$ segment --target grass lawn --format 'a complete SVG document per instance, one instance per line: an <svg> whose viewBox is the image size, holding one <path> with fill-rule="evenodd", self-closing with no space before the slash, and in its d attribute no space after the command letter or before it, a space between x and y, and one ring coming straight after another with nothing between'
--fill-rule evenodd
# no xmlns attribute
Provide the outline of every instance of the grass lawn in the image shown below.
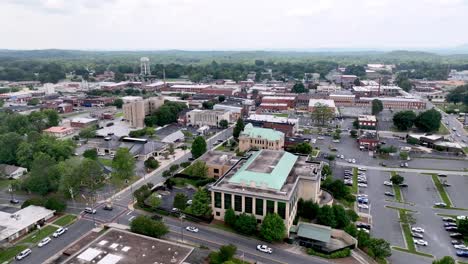
<svg viewBox="0 0 468 264"><path fill-rule="evenodd" d="M401 224L404 235L407 247L407 249L411 252L412 252L416 251L416 247L415 247L413 238L411 235L411 230L409 224L405 223Z"/></svg>
<svg viewBox="0 0 468 264"><path fill-rule="evenodd" d="M65 226L70 224L78 217L75 215L68 214L66 215L65 215L53 222L53 224L60 226Z"/></svg>
<svg viewBox="0 0 468 264"><path fill-rule="evenodd" d="M438 132L438 134L446 135L450 133L447 127L441 122Z"/></svg>
<svg viewBox="0 0 468 264"><path fill-rule="evenodd" d="M401 191L400 186L394 184L393 187L396 201L400 202L401 203L405 202L404 201ZM399 174L393 171L391 172L391 176L392 176Z"/></svg>
<svg viewBox="0 0 468 264"><path fill-rule="evenodd" d="M174 181L176 186L181 187L183 187L187 185L188 184L192 185L193 186L197 186L195 185L196 181L195 180L183 178L178 178L174 177L172 178Z"/></svg>
<svg viewBox="0 0 468 264"><path fill-rule="evenodd" d="M385 205L386 208L393 209L401 211L410 212L416 213L417 211L409 209L403 208L392 206L387 205L386 207Z"/></svg>
<svg viewBox="0 0 468 264"><path fill-rule="evenodd" d="M21 243L30 243L35 244L42 240L44 238L53 234L58 228L53 226L47 225L46 226L39 230L37 230L33 232L29 235L23 239L22 238Z"/></svg>
<svg viewBox="0 0 468 264"><path fill-rule="evenodd" d="M319 149L313 149L311 155L312 157L316 157L315 158L319 155L320 151Z"/></svg>
<svg viewBox="0 0 468 264"><path fill-rule="evenodd" d="M278 114L273 114L273 116L280 117L286 117L290 116L286 113L276 113Z"/></svg>
<svg viewBox="0 0 468 264"><path fill-rule="evenodd" d="M107 166L111 167L112 165L112 159L97 158L99 159L97 160L105 166Z"/></svg>
<svg viewBox="0 0 468 264"><path fill-rule="evenodd" d="M18 245L5 249L7 250L1 250L0 253L0 263L4 263L8 261L14 257L19 253L28 247L24 245Z"/></svg>
<svg viewBox="0 0 468 264"><path fill-rule="evenodd" d="M358 192L358 170L357 168L353 168L353 179L352 192L353 194L357 194Z"/></svg>
<svg viewBox="0 0 468 264"><path fill-rule="evenodd" d="M452 207L451 199L450 199L441 182L440 181L439 176L438 178L437 174L432 174L431 176L434 183L438 191L443 202L447 204L447 207Z"/></svg>
<svg viewBox="0 0 468 264"><path fill-rule="evenodd" d="M120 113L116 113L115 116L116 117L123 117L124 116L123 112L118 112Z"/></svg>
<svg viewBox="0 0 468 264"><path fill-rule="evenodd" d="M463 147L463 150L465 154L468 154L468 147ZM467 132L468 132L468 131L467 130Z"/></svg>
<svg viewBox="0 0 468 264"><path fill-rule="evenodd" d="M1 181L0 179L0 190L6 189L10 187L9 186L15 183L17 181L15 180L2 179Z"/></svg>

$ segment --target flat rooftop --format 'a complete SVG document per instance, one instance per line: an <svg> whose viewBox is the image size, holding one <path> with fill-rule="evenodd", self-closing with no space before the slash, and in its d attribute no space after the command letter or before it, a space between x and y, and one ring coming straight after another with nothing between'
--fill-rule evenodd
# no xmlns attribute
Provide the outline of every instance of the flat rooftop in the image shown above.
<svg viewBox="0 0 468 264"><path fill-rule="evenodd" d="M253 153L249 158L243 158L229 171L212 186L213 191L220 190L236 191L244 193L252 193L252 195L258 195L262 194L280 199L287 199L294 187L299 177L305 177L314 180L318 180L318 174L321 170L321 162L308 162L308 156L297 156L285 151L261 150Z"/></svg>
<svg viewBox="0 0 468 264"><path fill-rule="evenodd" d="M98 237L71 257L65 264L83 264L87 263L106 264L139 264L166 263L177 264L184 263L185 259L191 254L193 248L188 246L182 245L172 242L144 236L121 230L111 228L111 229Z"/></svg>
<svg viewBox="0 0 468 264"><path fill-rule="evenodd" d="M30 205L12 214L0 211L0 241L1 241L30 226L47 217L52 215L56 211L50 210L40 206Z"/></svg>
<svg viewBox="0 0 468 264"><path fill-rule="evenodd" d="M226 152L218 151L208 151L199 159L201 160L208 164L227 165L233 165L239 161L239 158L234 155L236 154Z"/></svg>

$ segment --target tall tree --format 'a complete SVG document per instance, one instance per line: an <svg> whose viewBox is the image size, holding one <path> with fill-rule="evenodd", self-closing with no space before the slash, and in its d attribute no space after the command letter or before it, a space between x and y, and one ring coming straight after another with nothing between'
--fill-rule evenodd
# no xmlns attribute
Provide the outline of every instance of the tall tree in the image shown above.
<svg viewBox="0 0 468 264"><path fill-rule="evenodd" d="M18 164L17 155L17 151L18 147L22 141L23 141L21 136L16 133L12 132L9 133L1 134L0 135L0 163L13 164Z"/></svg>
<svg viewBox="0 0 468 264"><path fill-rule="evenodd" d="M144 216L137 216L137 217L133 219L130 223L130 229L132 232L152 237L158 238L163 236L169 232L169 230L165 224L163 222L151 219L150 217Z"/></svg>
<svg viewBox="0 0 468 264"><path fill-rule="evenodd" d="M383 105L382 101L378 99L374 99L372 102L372 115L376 115L380 113L383 109Z"/></svg>
<svg viewBox="0 0 468 264"><path fill-rule="evenodd" d="M204 154L207 150L207 145L205 139L201 136L197 136L199 137L196 137L192 144L192 148L191 151L193 158L197 158Z"/></svg>
<svg viewBox="0 0 468 264"><path fill-rule="evenodd" d="M318 103L314 105L314 109L311 115L312 119L318 124L323 126L334 118L334 110L326 105L324 104Z"/></svg>
<svg viewBox="0 0 468 264"><path fill-rule="evenodd" d="M209 169L205 162L204 162L200 160L195 161L193 164L186 168L184 172L189 175L191 176L202 177L207 177L208 175L208 171Z"/></svg>
<svg viewBox="0 0 468 264"><path fill-rule="evenodd" d="M235 126L233 130L233 137L237 140L240 134L244 129L244 123L242 119L240 117L237 121Z"/></svg>
<svg viewBox="0 0 468 264"><path fill-rule="evenodd" d="M60 176L55 166L56 163L54 159L48 155L40 152L41 153L36 154L34 159L32 163L30 174L25 180L24 185L28 190L34 193L41 195L45 195L50 192L56 191L58 189L58 185Z"/></svg>
<svg viewBox="0 0 468 264"><path fill-rule="evenodd" d="M173 207L184 211L187 206L188 197L183 193L177 193L174 198Z"/></svg>
<svg viewBox="0 0 468 264"><path fill-rule="evenodd" d="M202 189L198 189L196 193L194 195L192 199L192 204L189 208L189 212L197 216L209 216L211 213L211 207L209 193L206 191Z"/></svg>
<svg viewBox="0 0 468 264"><path fill-rule="evenodd" d="M303 83L299 82L297 83L295 83L291 91L291 92L296 93L307 93L308 91L305 87Z"/></svg>
<svg viewBox="0 0 468 264"><path fill-rule="evenodd" d="M372 243L369 244L368 248L371 254L376 259L382 259L391 256L391 250L390 243L386 241L383 239L371 239Z"/></svg>
<svg viewBox="0 0 468 264"><path fill-rule="evenodd" d="M267 214L264 218L260 228L260 234L262 238L269 242L277 241L281 241L284 238L286 230L283 219L278 215L278 214L275 213L271 214Z"/></svg>
<svg viewBox="0 0 468 264"><path fill-rule="evenodd" d="M393 123L395 127L399 130L401 130L405 131L409 129L413 126L415 119L416 121L416 116L415 112L411 110L406 110L408 111L401 111L394 114L393 119Z"/></svg>
<svg viewBox="0 0 468 264"><path fill-rule="evenodd" d="M130 179L134 174L135 164L135 160L133 156L132 156L127 148L119 148L117 151L115 156L112 162L113 174L117 179L123 180Z"/></svg>
<svg viewBox="0 0 468 264"><path fill-rule="evenodd" d="M417 117L415 121L415 126L420 130L424 132L431 132L438 131L441 124L440 123L441 119L441 115L438 111L434 109L431 109L424 112L420 113Z"/></svg>

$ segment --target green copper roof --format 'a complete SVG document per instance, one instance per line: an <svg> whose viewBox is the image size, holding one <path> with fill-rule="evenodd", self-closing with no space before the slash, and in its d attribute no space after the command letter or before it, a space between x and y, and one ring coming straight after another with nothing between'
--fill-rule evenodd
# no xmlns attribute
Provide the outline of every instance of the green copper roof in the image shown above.
<svg viewBox="0 0 468 264"><path fill-rule="evenodd" d="M310 239L327 243L330 241L332 231L330 227L326 226L319 225L300 222L297 229L297 236L302 237Z"/></svg>
<svg viewBox="0 0 468 264"><path fill-rule="evenodd" d="M266 139L272 141L280 140L280 139L284 137L284 133L271 129L255 127L251 124L249 123L244 127L244 131L240 134L253 138L259 138Z"/></svg>
<svg viewBox="0 0 468 264"><path fill-rule="evenodd" d="M252 181L255 182L255 186L258 188L265 186L270 189L281 190L282 187L298 158L298 157L288 152L265 150L261 150L254 153L233 176L229 180L229 182L239 184L243 183L247 186L250 186Z"/></svg>

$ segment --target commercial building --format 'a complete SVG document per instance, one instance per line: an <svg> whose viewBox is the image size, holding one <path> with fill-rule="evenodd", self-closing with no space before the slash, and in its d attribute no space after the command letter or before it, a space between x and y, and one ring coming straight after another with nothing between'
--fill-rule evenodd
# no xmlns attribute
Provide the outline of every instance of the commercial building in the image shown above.
<svg viewBox="0 0 468 264"><path fill-rule="evenodd" d="M76 242L83 245L77 252L71 255L69 259L64 262L66 264L89 264L93 263L102 264L132 264L139 263L143 264L150 263L156 263L160 264L167 263L175 264L190 263L194 263L187 259L191 254L194 248L186 245L142 235L114 228L110 228L91 241Z"/></svg>
<svg viewBox="0 0 468 264"><path fill-rule="evenodd" d="M76 128L82 128L98 124L98 120L94 118L86 118L81 117L77 118L73 118L70 122L70 126Z"/></svg>
<svg viewBox="0 0 468 264"><path fill-rule="evenodd" d="M163 86L160 90L163 92L170 93L202 93L204 89L207 89L212 87L211 85L199 84L174 84L176 85L171 85L164 87Z"/></svg>
<svg viewBox="0 0 468 264"><path fill-rule="evenodd" d="M43 130L43 133L49 135L59 138L62 138L67 136L73 134L75 130L72 128L68 127L54 126L56 127L51 127L47 129Z"/></svg>
<svg viewBox="0 0 468 264"><path fill-rule="evenodd" d="M412 133L407 135L408 138L417 139L419 142L419 144L429 148L435 149L439 151L456 152L463 152L463 150L466 146L467 145L455 142L446 141L444 137L445 136L433 134L416 134Z"/></svg>
<svg viewBox="0 0 468 264"><path fill-rule="evenodd" d="M354 249L357 244L357 240L353 237L342 230L332 228L328 226L321 225L310 223L303 222L299 222L296 228L290 232L295 233L300 245L305 247L314 249L316 251L328 254L347 248Z"/></svg>
<svg viewBox="0 0 468 264"><path fill-rule="evenodd" d="M232 168L239 160L239 159L235 154L227 152L215 151L208 151L202 156L198 159L204 162L208 168L208 177L218 178L225 174L228 170Z"/></svg>
<svg viewBox="0 0 468 264"><path fill-rule="evenodd" d="M40 206L30 205L12 214L0 211L0 244L8 243L16 239L34 229L39 225L43 225L47 220L53 217L55 212L54 210L50 210Z"/></svg>
<svg viewBox="0 0 468 264"><path fill-rule="evenodd" d="M272 115L256 114L251 114L245 121L245 123L251 123L257 127L269 128L283 132L287 136L292 136L297 133L299 121L299 119L283 117L276 116Z"/></svg>
<svg viewBox="0 0 468 264"><path fill-rule="evenodd" d="M97 150L98 155L110 155L111 157L116 154L117 150L120 148L127 148L132 156L136 159L144 161L151 157L157 157L167 150L167 143L145 139L125 137L120 140L116 137L109 136L102 139L94 139L89 143L95 146Z"/></svg>
<svg viewBox="0 0 468 264"><path fill-rule="evenodd" d="M264 104L285 104L290 108L294 108L296 98L293 96L263 96L261 100L261 103Z"/></svg>
<svg viewBox="0 0 468 264"><path fill-rule="evenodd" d="M319 105L327 106L327 107L335 113L336 111L335 103L333 100L327 99L310 99L309 101L308 110L309 112L313 112L314 111L316 106Z"/></svg>
<svg viewBox="0 0 468 264"><path fill-rule="evenodd" d="M320 204L331 202L331 197L324 201L320 187L321 172L323 164L319 162L310 162L306 156L297 156L284 151L260 150L246 158L242 158L223 176L216 181L210 188L211 193L212 209L215 219L223 221L226 209L232 208L238 214L245 213L255 216L259 224L268 213L277 213L284 221L288 235L297 212L298 199L311 200Z"/></svg>
<svg viewBox="0 0 468 264"><path fill-rule="evenodd" d="M422 100L417 98L399 97L362 97L355 100L355 106L366 107L370 107L374 99L378 99L382 102L384 109L416 109L414 110L422 109L426 109L426 102Z"/></svg>
<svg viewBox="0 0 468 264"><path fill-rule="evenodd" d="M284 103L261 103L258 108L257 107L256 113L273 113L285 111L289 109L288 104Z"/></svg>
<svg viewBox="0 0 468 264"><path fill-rule="evenodd" d="M341 86L333 84L323 84L319 85L318 84L316 91L320 93L333 93L337 92L341 90Z"/></svg>
<svg viewBox="0 0 468 264"><path fill-rule="evenodd" d="M136 97L131 99L127 97L122 107L123 108L124 118L125 121L128 122L131 127L140 128L144 127L144 118L148 115L153 113L160 107L164 104L164 97L160 96L158 97L152 97L145 99L140 97Z"/></svg>
<svg viewBox="0 0 468 264"><path fill-rule="evenodd" d="M26 174L28 170L25 168L12 165L4 164L0 164L0 178L14 179L18 179L20 178L25 174Z"/></svg>
<svg viewBox="0 0 468 264"><path fill-rule="evenodd" d="M375 115L360 115L359 114L358 119L359 128L364 129L371 129L375 130L377 126L377 120Z"/></svg>
<svg viewBox="0 0 468 264"><path fill-rule="evenodd" d="M379 143L379 136L377 132L375 132L364 130L360 130L360 134L357 140L358 144L359 144L360 150L375 150L377 147Z"/></svg>
<svg viewBox="0 0 468 264"><path fill-rule="evenodd" d="M250 123L245 126L243 131L239 134L239 149L242 153L251 149L255 149L259 150L261 149L276 150L282 150L284 147L284 133L276 130L265 128L255 127Z"/></svg>
<svg viewBox="0 0 468 264"><path fill-rule="evenodd" d="M229 111L219 110L204 110L196 109L186 113L186 115L187 125L194 126L199 126L199 127L203 126L218 127L220 121L225 120L229 122L230 122L230 115Z"/></svg>
<svg viewBox="0 0 468 264"><path fill-rule="evenodd" d="M216 104L213 106L213 110L220 110L229 111L230 113L230 120L234 121L238 119L243 116L247 115L250 110L254 104L253 100L244 99L236 98L227 98L224 102Z"/></svg>
<svg viewBox="0 0 468 264"><path fill-rule="evenodd" d="M351 94L330 94L329 98L334 101L335 105L336 106L340 107L341 106L349 107L354 106L355 102L355 95Z"/></svg>

